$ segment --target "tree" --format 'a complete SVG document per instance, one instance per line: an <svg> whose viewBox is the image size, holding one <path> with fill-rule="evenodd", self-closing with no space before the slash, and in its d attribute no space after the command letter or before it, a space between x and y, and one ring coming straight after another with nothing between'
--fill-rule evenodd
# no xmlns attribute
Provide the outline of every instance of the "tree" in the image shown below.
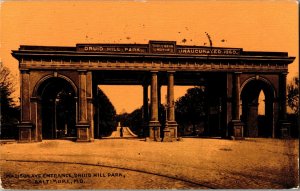
<svg viewBox="0 0 300 191"><path fill-rule="evenodd" d="M287 99L288 105L292 110L294 113L298 114L299 110L299 78L297 77L295 77L290 84L287 85L287 94L288 92Z"/></svg>
<svg viewBox="0 0 300 191"><path fill-rule="evenodd" d="M207 114L206 116L207 108L206 95L205 88L203 87L196 87L194 88L188 89L186 94L182 97L177 100L175 104L175 108L176 116L177 121L180 126L183 127L190 124L193 126L193 134L197 134L196 129L196 125L204 121L205 121Z"/></svg>
<svg viewBox="0 0 300 191"><path fill-rule="evenodd" d="M115 129L117 124L116 123L116 111L109 99L101 89L98 89L98 98L97 96L98 102L98 107L100 112L98 114L98 121L100 133L98 130L98 136L100 137L105 136L109 136Z"/></svg>
<svg viewBox="0 0 300 191"><path fill-rule="evenodd" d="M15 125L18 121L20 114L20 112L19 107L16 106L12 97L12 94L15 90L12 78L9 69L5 67L0 63L0 104L1 132L1 138L14 138L15 133L16 129L14 127Z"/></svg>

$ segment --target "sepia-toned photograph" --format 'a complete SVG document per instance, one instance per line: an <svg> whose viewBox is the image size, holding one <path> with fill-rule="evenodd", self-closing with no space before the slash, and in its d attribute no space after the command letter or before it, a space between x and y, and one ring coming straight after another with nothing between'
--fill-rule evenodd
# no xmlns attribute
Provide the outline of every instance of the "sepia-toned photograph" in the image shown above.
<svg viewBox="0 0 300 191"><path fill-rule="evenodd" d="M5 0L0 2L0 172L0 190L49 190L164 189L288 189L299 188L299 9L298 2L293 0L233 1L172 0L85 1L81 0L59 1L23 0L17 1Z"/></svg>

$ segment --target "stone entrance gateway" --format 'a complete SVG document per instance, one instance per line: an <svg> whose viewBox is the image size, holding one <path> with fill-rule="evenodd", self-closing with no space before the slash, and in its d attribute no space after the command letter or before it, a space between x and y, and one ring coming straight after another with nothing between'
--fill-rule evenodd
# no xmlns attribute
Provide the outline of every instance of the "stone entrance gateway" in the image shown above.
<svg viewBox="0 0 300 191"><path fill-rule="evenodd" d="M177 45L175 41L151 41L147 44L78 44L74 47L34 46L21 45L19 50L14 50L12 54L19 62L21 85L21 121L19 125L19 142L26 142L42 141L43 138L57 138L65 136L75 136L78 141L94 141L94 129L102 128L97 124L97 114L102 112L97 107L97 91L98 85L108 84L115 85L143 85L144 121L147 126L147 137L152 140L160 141L164 134L164 140L172 141L177 139L177 127L174 104L174 85L204 85L207 89L209 110L213 111L222 108L219 112L221 128L216 130L214 120L208 121L209 129L222 137L242 138L246 136L257 136L257 101L260 90L264 91L266 98L266 133L273 137L279 137L287 126L286 119L286 77L288 70L288 65L294 61L295 57L291 57L285 52L261 52L245 51L240 48L226 48ZM167 124L163 130L159 121L158 108L161 96L160 89L162 85L167 85ZM150 85L150 107L148 109L148 89Z"/></svg>

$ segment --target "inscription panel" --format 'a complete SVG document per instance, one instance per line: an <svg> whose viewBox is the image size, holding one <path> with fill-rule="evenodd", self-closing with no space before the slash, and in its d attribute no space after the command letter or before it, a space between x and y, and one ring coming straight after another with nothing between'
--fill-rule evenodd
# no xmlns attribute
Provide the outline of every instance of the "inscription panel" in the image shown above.
<svg viewBox="0 0 300 191"><path fill-rule="evenodd" d="M174 41L150 41L149 44L150 49L149 49L151 53L156 53L161 54L163 53L172 54L176 53L176 42Z"/></svg>
<svg viewBox="0 0 300 191"><path fill-rule="evenodd" d="M196 55L240 55L242 49L224 48L219 48L201 47L178 47L177 49L177 53L179 54Z"/></svg>
<svg viewBox="0 0 300 191"><path fill-rule="evenodd" d="M82 44L78 44L80 45L77 45L77 51L82 52L93 52L112 53L144 53L148 52L148 48L147 46L139 45L104 45L98 44L100 45L94 44L86 45Z"/></svg>

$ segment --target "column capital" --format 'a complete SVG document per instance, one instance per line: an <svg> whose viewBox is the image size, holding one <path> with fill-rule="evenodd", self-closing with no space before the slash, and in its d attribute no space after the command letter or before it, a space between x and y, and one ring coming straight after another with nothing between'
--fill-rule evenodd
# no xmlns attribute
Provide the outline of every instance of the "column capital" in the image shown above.
<svg viewBox="0 0 300 191"><path fill-rule="evenodd" d="M149 84L145 82L143 83L142 84L143 87L148 87L149 85Z"/></svg>
<svg viewBox="0 0 300 191"><path fill-rule="evenodd" d="M42 100L40 96L35 96L37 97L30 97L30 101L33 102L40 102Z"/></svg>
<svg viewBox="0 0 300 191"><path fill-rule="evenodd" d="M233 74L240 75L238 74L242 74L242 72L236 71L237 72L233 72Z"/></svg>
<svg viewBox="0 0 300 191"><path fill-rule="evenodd" d="M168 74L173 74L177 71L167 71Z"/></svg>
<svg viewBox="0 0 300 191"><path fill-rule="evenodd" d="M20 69L21 74L23 74L28 73L26 74L30 73L30 70L28 69Z"/></svg>
<svg viewBox="0 0 300 191"><path fill-rule="evenodd" d="M153 74L155 74L159 72L157 70L153 70L149 72Z"/></svg>
<svg viewBox="0 0 300 191"><path fill-rule="evenodd" d="M89 71L86 70L76 70L81 74L85 74Z"/></svg>

